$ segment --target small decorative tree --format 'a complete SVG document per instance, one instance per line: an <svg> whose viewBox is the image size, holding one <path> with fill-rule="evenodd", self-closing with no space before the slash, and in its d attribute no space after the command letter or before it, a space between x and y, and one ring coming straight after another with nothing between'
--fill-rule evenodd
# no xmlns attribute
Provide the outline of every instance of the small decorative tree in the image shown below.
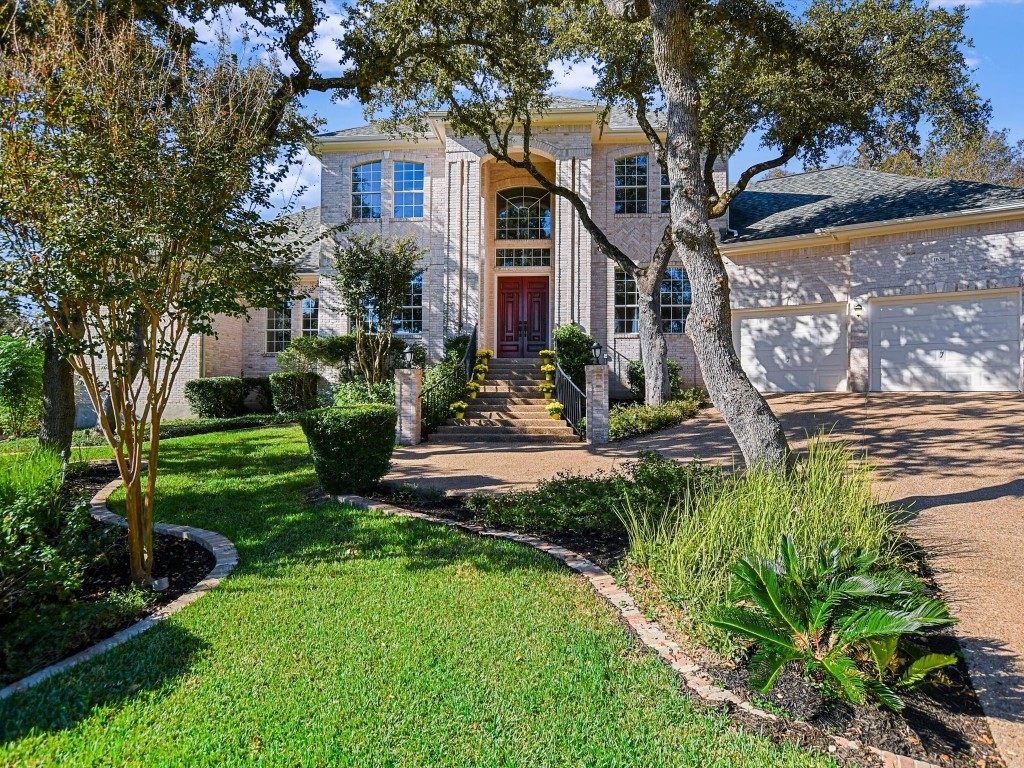
<svg viewBox="0 0 1024 768"><path fill-rule="evenodd" d="M400 307L404 305L417 270L417 263L426 252L417 247L412 236L394 241L375 234L368 236L354 234L335 249L335 265L336 273L333 277L343 303L352 321L357 340L356 346L359 365L367 383L371 385L380 383L390 371L394 331Z"/></svg>
<svg viewBox="0 0 1024 768"><path fill-rule="evenodd" d="M0 281L10 293L31 300L51 325L54 342L85 384L125 485L132 581L141 586L152 582L154 499L162 417L176 376L196 335L212 334L214 315L244 316L247 306L275 306L293 294L293 257L305 244L287 243L280 224L262 221L259 212L309 132L309 124L287 109L280 131L265 130L280 105L273 97L281 76L267 65L245 65L224 51L206 65L168 38L151 37L133 21L75 21L63 3L40 3L40 32L29 39L12 39L0 62Z"/></svg>

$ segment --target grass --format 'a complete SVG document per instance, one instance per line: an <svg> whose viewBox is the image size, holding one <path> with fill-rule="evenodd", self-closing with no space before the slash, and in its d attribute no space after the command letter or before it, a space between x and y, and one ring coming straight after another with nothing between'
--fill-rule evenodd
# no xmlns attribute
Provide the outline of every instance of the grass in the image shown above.
<svg viewBox="0 0 1024 768"><path fill-rule="evenodd" d="M807 455L801 459L795 471L786 476L757 471L725 473L718 482L691 485L676 502L660 508L627 503L619 509L630 540L630 557L651 574L660 589L685 608L698 635L723 651L729 647L724 635L704 623L709 613L728 603L729 566L744 554L765 558L775 557L783 534L793 535L800 552L815 553L821 545L839 542L852 549L880 550L883 562L895 562L896 524L893 513L873 495L870 465L865 461L853 459L848 446L818 437L810 441Z"/></svg>
<svg viewBox="0 0 1024 768"><path fill-rule="evenodd" d="M0 704L0 764L31 765L544 766L802 766L830 764L824 759L733 730L724 716L695 709L679 692L675 675L638 645L587 585L554 560L517 544L473 538L439 526L308 501L315 476L299 429L277 428L176 439L162 449L158 518L223 531L239 549L241 562L235 573L212 593L129 644Z"/></svg>

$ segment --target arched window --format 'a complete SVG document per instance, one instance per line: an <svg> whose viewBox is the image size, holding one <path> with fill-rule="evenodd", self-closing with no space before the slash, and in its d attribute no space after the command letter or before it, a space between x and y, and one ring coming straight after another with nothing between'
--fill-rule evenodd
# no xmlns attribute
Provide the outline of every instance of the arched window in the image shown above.
<svg viewBox="0 0 1024 768"><path fill-rule="evenodd" d="M516 187L503 190L497 193L496 240L551 240L551 215L550 194L542 189L525 187Z"/></svg>
<svg viewBox="0 0 1024 768"><path fill-rule="evenodd" d="M364 220L381 218L381 179L382 165L381 161L372 161L352 167L351 192L351 218Z"/></svg>
<svg viewBox="0 0 1024 768"><path fill-rule="evenodd" d="M616 214L646 214L648 210L648 158L646 154L638 154L632 156L616 159L614 169L614 210Z"/></svg>

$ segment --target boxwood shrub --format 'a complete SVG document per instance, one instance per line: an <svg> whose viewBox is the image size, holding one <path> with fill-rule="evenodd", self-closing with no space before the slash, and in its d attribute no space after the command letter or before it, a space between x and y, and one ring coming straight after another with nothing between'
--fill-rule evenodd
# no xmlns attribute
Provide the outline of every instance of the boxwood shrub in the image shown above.
<svg viewBox="0 0 1024 768"><path fill-rule="evenodd" d="M273 413L273 397L269 377L242 377L246 389L245 404L247 411L251 413L264 414Z"/></svg>
<svg viewBox="0 0 1024 768"><path fill-rule="evenodd" d="M290 413L310 410L315 408L317 404L317 387L319 378L316 373L279 372L271 374L269 378L274 410L280 413Z"/></svg>
<svg viewBox="0 0 1024 768"><path fill-rule="evenodd" d="M240 377L208 377L187 381L184 390L185 399L198 418L229 418L243 415L246 411L245 399L249 392L249 386Z"/></svg>
<svg viewBox="0 0 1024 768"><path fill-rule="evenodd" d="M360 492L370 487L387 473L394 446L398 411L393 405L377 404L365 404L355 406L323 408L299 414L299 420L308 442L316 471L323 489L330 494L338 494Z"/></svg>

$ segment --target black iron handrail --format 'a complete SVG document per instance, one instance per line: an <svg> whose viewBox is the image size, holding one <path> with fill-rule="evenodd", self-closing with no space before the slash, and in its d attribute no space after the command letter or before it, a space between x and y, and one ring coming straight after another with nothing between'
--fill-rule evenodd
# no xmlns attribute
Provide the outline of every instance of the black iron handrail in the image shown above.
<svg viewBox="0 0 1024 768"><path fill-rule="evenodd" d="M583 435L582 422L586 415L586 396L569 376L565 373L560 364L556 362L555 381L555 396L558 402L562 404L564 408L562 415L577 435Z"/></svg>
<svg viewBox="0 0 1024 768"><path fill-rule="evenodd" d="M472 380L477 351L477 329L474 325L469 341L462 357L457 365L440 379L422 390L421 395L421 414L423 422L423 433L424 437L448 420L450 405L466 397L466 385Z"/></svg>

